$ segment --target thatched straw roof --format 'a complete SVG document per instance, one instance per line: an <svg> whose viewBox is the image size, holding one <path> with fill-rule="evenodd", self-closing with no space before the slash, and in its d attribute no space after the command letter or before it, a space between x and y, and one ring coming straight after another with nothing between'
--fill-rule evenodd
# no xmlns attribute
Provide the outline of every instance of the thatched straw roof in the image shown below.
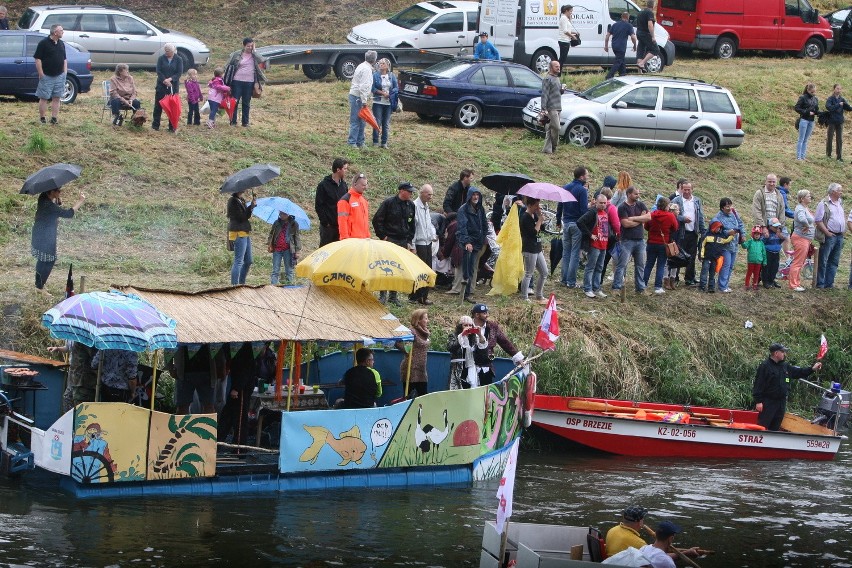
<svg viewBox="0 0 852 568"><path fill-rule="evenodd" d="M321 340L336 342L362 342L366 339L385 340L396 338L411 337L410 332L378 302L372 294L351 291L336 287L317 287L312 285L293 287L281 287L266 285L257 287L243 286L192 292L138 288L131 286L112 286L125 293L138 295L177 322L176 331L179 343L219 343L230 342L292 340L302 341Z"/></svg>

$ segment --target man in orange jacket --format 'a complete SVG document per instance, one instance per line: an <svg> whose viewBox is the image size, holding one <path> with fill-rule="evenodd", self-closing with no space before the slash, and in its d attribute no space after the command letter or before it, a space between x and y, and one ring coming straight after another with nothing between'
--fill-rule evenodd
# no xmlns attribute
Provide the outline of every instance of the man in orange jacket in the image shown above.
<svg viewBox="0 0 852 568"><path fill-rule="evenodd" d="M368 186L366 175L362 173L356 176L349 191L337 203L339 233L341 240L348 238L370 238L370 220L368 203L363 194Z"/></svg>

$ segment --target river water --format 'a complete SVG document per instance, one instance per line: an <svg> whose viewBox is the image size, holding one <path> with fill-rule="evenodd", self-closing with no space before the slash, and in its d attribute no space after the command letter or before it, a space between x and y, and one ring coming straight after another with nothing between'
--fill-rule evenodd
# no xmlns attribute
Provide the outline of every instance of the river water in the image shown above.
<svg viewBox="0 0 852 568"><path fill-rule="evenodd" d="M0 480L0 566L294 566L457 567L478 566L483 522L495 517L497 481L483 482L468 486L400 490L350 489L335 492L228 497L152 498L78 501L61 492L50 476L36 472L21 480ZM852 567L852 546L848 539L852 516L852 452L846 442L834 462L775 461L769 462L634 459L593 453L521 451L516 484L513 521L599 526L604 531L617 522L620 511L630 502L640 503L651 511L646 520L650 526L663 519L673 520L686 529L675 544L713 549L717 554L697 561L703 567Z"/></svg>

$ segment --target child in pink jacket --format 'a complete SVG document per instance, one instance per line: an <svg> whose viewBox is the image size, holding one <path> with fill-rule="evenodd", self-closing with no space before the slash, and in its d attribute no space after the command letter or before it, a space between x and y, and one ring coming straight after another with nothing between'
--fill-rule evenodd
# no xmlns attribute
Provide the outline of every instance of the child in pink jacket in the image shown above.
<svg viewBox="0 0 852 568"><path fill-rule="evenodd" d="M221 67L214 68L214 77L208 84L208 101L210 109L210 114L207 123L208 128L214 128L216 116L220 105L225 95L230 95L232 89L223 83L222 77L224 72Z"/></svg>

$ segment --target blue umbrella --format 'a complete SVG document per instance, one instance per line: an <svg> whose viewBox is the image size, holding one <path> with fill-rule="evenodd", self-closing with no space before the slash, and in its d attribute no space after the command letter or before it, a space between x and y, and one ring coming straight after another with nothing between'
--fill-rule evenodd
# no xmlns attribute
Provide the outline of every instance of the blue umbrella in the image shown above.
<svg viewBox="0 0 852 568"><path fill-rule="evenodd" d="M93 292L70 296L43 314L42 323L54 338L78 342L100 349L115 349L138 352L177 348L176 322L139 297L113 292Z"/></svg>
<svg viewBox="0 0 852 568"><path fill-rule="evenodd" d="M311 224L306 212L300 207L288 199L281 197L265 197L257 200L255 208L253 210L253 215L258 217L269 224L273 224L278 218L281 211L294 217L298 225L300 230L306 230L310 228Z"/></svg>

